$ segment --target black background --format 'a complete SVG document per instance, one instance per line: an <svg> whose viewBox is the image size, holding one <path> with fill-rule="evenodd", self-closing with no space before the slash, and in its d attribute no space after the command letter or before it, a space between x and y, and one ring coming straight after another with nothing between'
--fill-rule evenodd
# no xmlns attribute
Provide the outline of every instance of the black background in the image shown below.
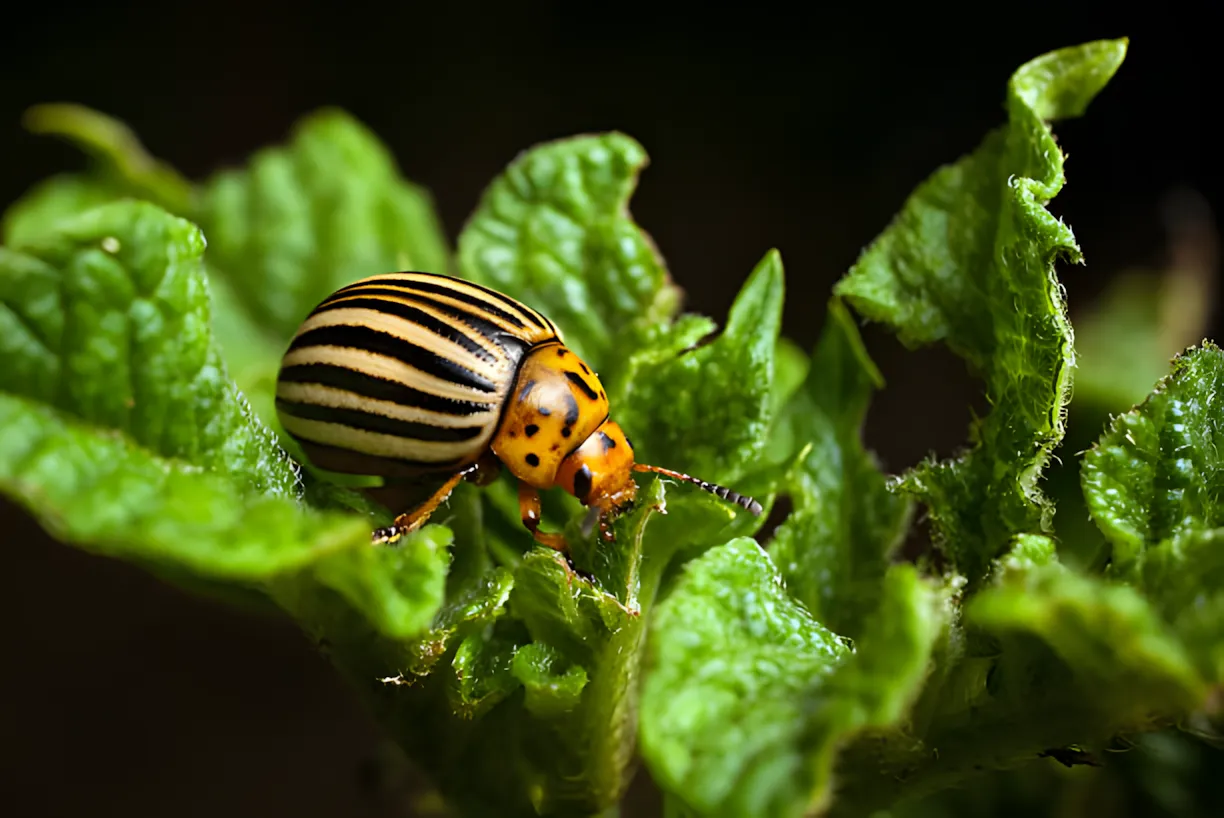
<svg viewBox="0 0 1224 818"><path fill-rule="evenodd" d="M1189 185L1220 211L1219 63L1212 24L1204 9L1165 3L1131 18L1110 7L986 3L960 8L790 10L757 3L721 10L660 4L345 5L227 2L156 6L41 3L5 20L0 60L0 207L47 175L84 164L74 149L21 132L19 116L30 103L73 100L127 120L155 153L196 179L285 136L294 119L322 104L342 105L374 129L394 151L406 175L432 189L452 240L486 184L517 152L539 141L592 130L621 129L641 141L653 158L632 207L657 241L692 308L722 318L744 276L769 247L781 248L789 280L784 332L807 347L816 340L830 287L928 172L974 147L989 127L1000 123L1005 80L1020 63L1049 49L1104 37L1130 36L1131 55L1085 118L1058 126L1070 183L1051 208L1074 228L1089 266L1063 269L1073 313L1124 267L1161 264L1166 249L1158 208L1165 193ZM242 614L178 593L130 566L88 556L50 542L24 516L4 505L5 584L0 619L6 630L0 700L3 746L0 803L22 805L17 814L239 815L406 815L404 804L372 770L379 736L331 671L289 625ZM976 390L958 362L940 351L904 352L887 334L868 328L867 339L890 385L873 405L866 436L895 472L933 450L946 454L962 440ZM625 815L650 814L650 788L639 783Z"/></svg>

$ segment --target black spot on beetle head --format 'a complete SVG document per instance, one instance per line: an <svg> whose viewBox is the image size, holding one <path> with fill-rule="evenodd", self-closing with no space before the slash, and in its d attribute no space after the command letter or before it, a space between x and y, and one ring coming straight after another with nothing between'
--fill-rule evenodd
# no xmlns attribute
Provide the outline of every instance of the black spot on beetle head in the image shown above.
<svg viewBox="0 0 1224 818"><path fill-rule="evenodd" d="M539 457L534 453L528 453L525 458L526 462L533 467L538 467L540 463Z"/></svg>
<svg viewBox="0 0 1224 818"><path fill-rule="evenodd" d="M606 453L611 449L616 447L616 441L610 437L607 433L600 431L599 434L600 441L604 452Z"/></svg>
<svg viewBox="0 0 1224 818"><path fill-rule="evenodd" d="M574 495L581 501L585 503L592 488L592 474L588 465L584 465L575 473L573 482L574 490Z"/></svg>
<svg viewBox="0 0 1224 818"><path fill-rule="evenodd" d="M572 435L572 429L567 426L563 428L561 433L563 437L568 438Z"/></svg>
<svg viewBox="0 0 1224 818"><path fill-rule="evenodd" d="M539 426L535 424L528 424L525 428L525 434L529 437L533 437L539 430Z"/></svg>

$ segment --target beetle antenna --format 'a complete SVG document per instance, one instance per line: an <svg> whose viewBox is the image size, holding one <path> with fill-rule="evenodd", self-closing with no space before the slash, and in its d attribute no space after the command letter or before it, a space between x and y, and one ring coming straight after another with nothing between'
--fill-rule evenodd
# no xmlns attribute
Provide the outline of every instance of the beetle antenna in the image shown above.
<svg viewBox="0 0 1224 818"><path fill-rule="evenodd" d="M708 492L728 501L736 504L747 510L754 515L759 516L763 511L761 504L754 499L740 494L729 489L680 472L660 467L643 464L634 464L633 469L640 472L651 472L693 484Z"/></svg>

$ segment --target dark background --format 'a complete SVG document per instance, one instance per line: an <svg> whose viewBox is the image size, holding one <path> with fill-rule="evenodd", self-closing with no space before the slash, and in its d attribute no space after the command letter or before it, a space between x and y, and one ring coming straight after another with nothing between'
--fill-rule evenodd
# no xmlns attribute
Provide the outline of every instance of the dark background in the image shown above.
<svg viewBox="0 0 1224 818"><path fill-rule="evenodd" d="M641 140L653 158L632 207L689 294L688 307L722 318L741 280L769 247L780 247L789 274L785 332L807 347L816 340L830 286L888 221L912 187L936 167L973 148L988 128L1001 122L1005 80L1023 61L1053 48L1105 37L1130 36L1131 55L1085 119L1058 126L1070 183L1051 208L1075 229L1089 264L1063 270L1073 313L1124 267L1162 264L1166 248L1159 207L1164 194L1188 185L1221 211L1220 136L1215 123L1221 87L1214 25L1204 10L1164 2L1133 18L1105 6L984 3L954 10L922 5L904 14L872 3L859 13L772 10L760 2L724 11L615 4L327 6L229 1L209 4L92 6L45 2L7 14L0 59L0 207L47 175L84 164L74 149L22 133L18 119L25 106L44 101L84 102L129 122L153 152L196 178L285 136L294 119L322 104L342 105L373 128L395 152L406 175L432 189L452 239L486 184L516 153L535 142L591 130L620 129ZM48 541L23 515L3 505L6 579L0 616L6 631L0 688L1 804L22 806L12 814L407 815L394 790L372 773L380 737L332 672L290 625L252 617L179 593L127 565L91 557ZM933 450L946 454L963 439L975 388L957 361L938 351L905 354L885 333L868 329L868 342L890 384L873 405L866 436L896 472ZM653 803L640 776L634 803Z"/></svg>

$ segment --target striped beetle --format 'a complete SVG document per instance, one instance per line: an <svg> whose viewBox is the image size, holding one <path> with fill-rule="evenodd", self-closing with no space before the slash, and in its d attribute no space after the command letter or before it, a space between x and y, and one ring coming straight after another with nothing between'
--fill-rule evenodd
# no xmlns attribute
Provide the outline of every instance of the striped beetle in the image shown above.
<svg viewBox="0 0 1224 818"><path fill-rule="evenodd" d="M335 472L383 477L388 483L444 481L425 502L373 534L375 543L388 543L421 526L463 478L486 485L506 466L517 480L521 520L538 542L568 554L564 535L541 531L539 490L560 486L590 509L583 528L588 534L597 519L605 540L613 538L607 522L632 504L637 490L631 472L652 472L694 484L759 516L761 504L727 489L669 469L635 463L632 445L617 423L609 419L608 397L596 374L565 345L561 333L547 317L512 298L475 283L440 274L405 272L371 276L340 289L317 306L297 331L280 365L275 403L282 424L315 466Z"/></svg>

